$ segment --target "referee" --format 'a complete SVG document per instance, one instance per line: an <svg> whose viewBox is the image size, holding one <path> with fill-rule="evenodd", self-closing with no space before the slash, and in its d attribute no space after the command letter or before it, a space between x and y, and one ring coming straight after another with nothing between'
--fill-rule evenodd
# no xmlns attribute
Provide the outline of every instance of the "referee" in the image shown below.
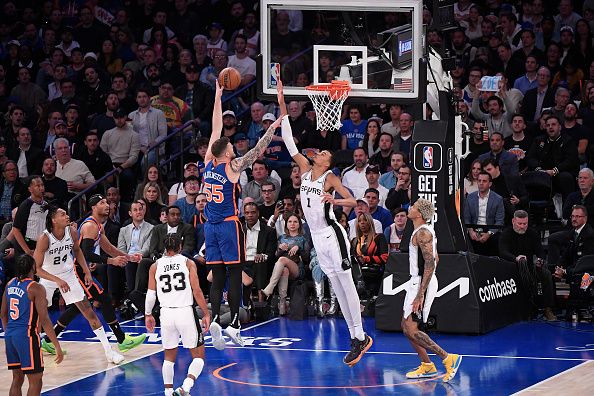
<svg viewBox="0 0 594 396"><path fill-rule="evenodd" d="M47 212L46 203L43 198L45 190L43 181L40 176L34 175L27 179L27 186L31 195L19 205L14 221L12 231L14 237L16 250L20 254L24 253L32 256L35 248L38 237L42 234L45 228Z"/></svg>

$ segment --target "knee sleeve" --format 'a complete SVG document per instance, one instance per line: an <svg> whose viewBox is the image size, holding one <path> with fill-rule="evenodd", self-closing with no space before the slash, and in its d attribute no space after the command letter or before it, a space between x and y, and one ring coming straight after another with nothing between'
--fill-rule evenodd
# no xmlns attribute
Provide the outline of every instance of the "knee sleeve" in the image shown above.
<svg viewBox="0 0 594 396"><path fill-rule="evenodd" d="M164 359L162 367L162 372L163 380L165 385L171 385L173 384L174 372L174 362L172 362L165 360Z"/></svg>

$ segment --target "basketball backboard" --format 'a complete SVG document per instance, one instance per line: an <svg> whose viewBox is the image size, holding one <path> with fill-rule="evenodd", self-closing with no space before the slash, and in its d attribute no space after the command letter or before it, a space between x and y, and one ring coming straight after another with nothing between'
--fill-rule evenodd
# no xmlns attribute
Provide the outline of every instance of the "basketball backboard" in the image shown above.
<svg viewBox="0 0 594 396"><path fill-rule="evenodd" d="M276 75L280 72L286 98L301 100L307 98L306 85L328 82L332 79L348 80L351 84L350 101L382 103L418 103L424 101L426 90L426 65L423 58L422 0L262 0L260 4L261 20L261 54L258 59L258 85L260 97L273 100L276 96Z"/></svg>

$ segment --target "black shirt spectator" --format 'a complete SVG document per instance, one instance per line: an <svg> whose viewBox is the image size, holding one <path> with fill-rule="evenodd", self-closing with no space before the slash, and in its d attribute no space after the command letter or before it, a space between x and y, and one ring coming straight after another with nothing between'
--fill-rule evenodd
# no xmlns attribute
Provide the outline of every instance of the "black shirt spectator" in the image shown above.
<svg viewBox="0 0 594 396"><path fill-rule="evenodd" d="M44 187L42 179L39 176L28 178L28 190L31 195L20 204L16 213L13 225L13 232L15 240L15 246L20 252L29 254L35 249L36 241L46 228L46 218L47 212L46 203L43 199L43 191Z"/></svg>
<svg viewBox="0 0 594 396"><path fill-rule="evenodd" d="M99 146L99 139L97 135L90 132L85 139L84 146L75 153L75 158L84 162L87 166L95 178L97 180L113 169L113 165L111 159Z"/></svg>
<svg viewBox="0 0 594 396"><path fill-rule="evenodd" d="M538 136L534 141L527 155L527 163L530 170L544 171L550 175L553 179L553 188L556 192L560 192L564 199L575 189L575 178L578 172L579 166L577 147L573 140L569 136L561 134L561 124L556 116L552 115L546 120L547 136Z"/></svg>
<svg viewBox="0 0 594 396"><path fill-rule="evenodd" d="M46 158L43 163L42 170L42 177L45 188L44 199L48 202L65 210L67 210L68 192L67 182L64 180L55 176L56 168L56 161L52 158Z"/></svg>

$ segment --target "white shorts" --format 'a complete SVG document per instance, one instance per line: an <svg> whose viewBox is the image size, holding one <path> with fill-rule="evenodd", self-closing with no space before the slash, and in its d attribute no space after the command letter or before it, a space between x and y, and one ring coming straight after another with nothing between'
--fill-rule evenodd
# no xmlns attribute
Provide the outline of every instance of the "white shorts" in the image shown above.
<svg viewBox="0 0 594 396"><path fill-rule="evenodd" d="M412 312L412 305L414 300L417 295L420 286L421 278L419 275L418 277L414 277L409 280L406 290L406 294L403 307L404 314L403 316L405 320ZM431 307L436 295L438 287L438 282L434 273L426 290L424 302L422 311L423 317L422 316L423 323L426 323L428 318Z"/></svg>
<svg viewBox="0 0 594 396"><path fill-rule="evenodd" d="M350 260L350 244L346 232L342 226L335 222L335 225L329 226L320 230L311 231L312 242L315 248L320 267L327 276L338 272L344 272L342 265L344 259Z"/></svg>
<svg viewBox="0 0 594 396"><path fill-rule="evenodd" d="M66 293L60 290L60 292L64 300L67 305L82 301L85 299L85 293L77 277L74 268L70 272L54 275L66 282L71 289ZM46 289L46 297L48 302L48 306L52 304L52 300L55 290L59 288L55 282L45 279L40 279L40 284Z"/></svg>
<svg viewBox="0 0 594 396"><path fill-rule="evenodd" d="M203 344L203 338L200 326L192 306L173 308L162 307L160 313L162 345L164 349L174 349L178 347L180 335L182 340L183 347L188 349L195 348Z"/></svg>

